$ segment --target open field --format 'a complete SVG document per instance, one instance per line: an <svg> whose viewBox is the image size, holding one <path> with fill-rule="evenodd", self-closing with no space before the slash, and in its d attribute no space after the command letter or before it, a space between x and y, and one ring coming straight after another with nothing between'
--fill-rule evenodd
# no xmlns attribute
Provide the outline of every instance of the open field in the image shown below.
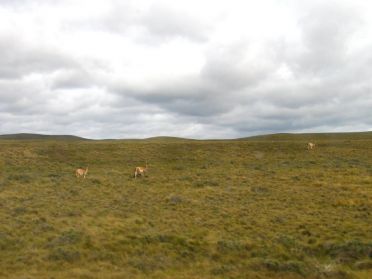
<svg viewBox="0 0 372 279"><path fill-rule="evenodd" d="M231 141L199 141L155 138L151 140L127 141L0 140L0 278L249 278L372 278L372 133L356 134L297 136L281 135ZM134 180L132 176L134 167L145 164L147 159L150 169L147 177ZM85 180L77 181L74 175L75 168L88 166L90 172ZM312 152L305 148L309 138L318 144Z"/></svg>

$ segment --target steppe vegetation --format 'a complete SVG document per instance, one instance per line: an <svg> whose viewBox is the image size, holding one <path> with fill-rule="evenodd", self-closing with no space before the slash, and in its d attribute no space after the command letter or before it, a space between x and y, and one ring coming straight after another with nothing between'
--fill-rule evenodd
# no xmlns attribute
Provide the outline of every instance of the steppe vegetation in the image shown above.
<svg viewBox="0 0 372 279"><path fill-rule="evenodd" d="M239 140L201 141L166 138L155 138L150 140L102 141L40 139L36 140L0 140L0 278L250 278L372 278L372 133L361 134L317 135L278 135ZM146 177L133 179L134 167L144 165L147 159L149 170ZM76 180L75 168L88 166L89 172L85 180ZM308 152L306 143L310 140L316 142L316 148Z"/></svg>

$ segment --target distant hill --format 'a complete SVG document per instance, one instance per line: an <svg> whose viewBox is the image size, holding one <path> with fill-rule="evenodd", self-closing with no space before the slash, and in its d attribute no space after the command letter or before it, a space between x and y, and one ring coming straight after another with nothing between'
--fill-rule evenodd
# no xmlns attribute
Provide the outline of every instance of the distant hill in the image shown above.
<svg viewBox="0 0 372 279"><path fill-rule="evenodd" d="M0 140L70 140L68 141L75 140L88 140L88 139L76 136L70 135L47 135L39 134L23 133L20 133L16 134L10 134L0 135Z"/></svg>
<svg viewBox="0 0 372 279"><path fill-rule="evenodd" d="M367 131L365 132L350 132L318 133L281 133L262 135L252 136L233 139L203 139L206 141L242 140L263 141L281 141L302 140L311 141L332 139L333 140L355 140L372 139L372 131ZM161 136L153 137L147 138L144 140L157 141L186 141L195 140L197 139L183 138L179 137Z"/></svg>
<svg viewBox="0 0 372 279"><path fill-rule="evenodd" d="M242 138L238 138L237 140L259 140L276 141L299 140L324 140L329 139L338 140L336 139L343 140L357 140L368 139L372 138L372 130L367 132L357 132L323 133L281 133L255 136Z"/></svg>
<svg viewBox="0 0 372 279"><path fill-rule="evenodd" d="M367 132L353 132L331 133L282 133L261 135L231 139L204 139L207 141L222 141L226 140L228 141L232 140L243 141L283 141L300 140L311 141L332 139L333 140L355 140L372 139L372 130ZM57 140L74 141L91 140L89 139L71 135L50 135L27 133L19 133L15 134L8 134L0 135L0 140ZM139 140L150 141L169 142L194 141L198 141L197 139L186 138L167 136L157 136L143 139L101 139L106 141L117 140L135 141ZM198 140L203 142L204 140Z"/></svg>
<svg viewBox="0 0 372 279"><path fill-rule="evenodd" d="M156 136L158 137L153 137L147 138L144 140L155 141L184 141L193 140L195 139L190 139L178 137L164 136Z"/></svg>

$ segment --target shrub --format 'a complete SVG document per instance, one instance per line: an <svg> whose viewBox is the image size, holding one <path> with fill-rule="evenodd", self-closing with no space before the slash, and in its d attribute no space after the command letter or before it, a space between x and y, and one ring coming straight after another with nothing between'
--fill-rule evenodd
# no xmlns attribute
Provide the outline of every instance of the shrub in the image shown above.
<svg viewBox="0 0 372 279"><path fill-rule="evenodd" d="M172 205L176 205L182 203L184 201L183 197L177 195L174 195L170 196L167 200L168 203Z"/></svg>
<svg viewBox="0 0 372 279"><path fill-rule="evenodd" d="M48 260L57 261L63 261L71 263L75 262L79 260L80 260L81 256L79 252L74 250L63 248L58 248L54 250L48 255Z"/></svg>
<svg viewBox="0 0 372 279"><path fill-rule="evenodd" d="M364 270L368 269L372 269L372 260L362 260L364 261L359 261L354 264L354 268L357 269Z"/></svg>
<svg viewBox="0 0 372 279"><path fill-rule="evenodd" d="M52 247L70 245L74 245L82 241L83 235L81 232L79 232L72 230L68 230L70 231L63 232L59 237L55 238L48 243L47 246L48 247Z"/></svg>
<svg viewBox="0 0 372 279"><path fill-rule="evenodd" d="M212 186L213 187L219 186L219 182L218 181L210 180L200 180L193 183L194 186L199 188L202 187Z"/></svg>
<svg viewBox="0 0 372 279"><path fill-rule="evenodd" d="M275 272L291 272L303 275L303 276L309 273L309 269L303 262L297 261L290 261L282 262L275 259L266 259L258 263L256 263L254 267L257 269L264 269Z"/></svg>
<svg viewBox="0 0 372 279"><path fill-rule="evenodd" d="M239 252L251 250L252 246L251 244L246 243L238 241L232 240L221 240L217 242L216 247L218 252L222 253L235 252Z"/></svg>
<svg viewBox="0 0 372 279"><path fill-rule="evenodd" d="M337 244L339 243L328 243L324 244L322 248L324 249L325 253L333 258L337 259L341 263L351 263L356 261L356 260L365 258L372 254L372 243L365 243L358 241L352 241L344 243Z"/></svg>
<svg viewBox="0 0 372 279"><path fill-rule="evenodd" d="M251 191L255 193L268 193L269 191L270 190L266 187L258 186L253 186L255 187L251 187Z"/></svg>
<svg viewBox="0 0 372 279"><path fill-rule="evenodd" d="M31 182L32 180L30 176L26 174L12 174L8 176L8 180L10 181L14 181L22 183L27 183L27 184Z"/></svg>

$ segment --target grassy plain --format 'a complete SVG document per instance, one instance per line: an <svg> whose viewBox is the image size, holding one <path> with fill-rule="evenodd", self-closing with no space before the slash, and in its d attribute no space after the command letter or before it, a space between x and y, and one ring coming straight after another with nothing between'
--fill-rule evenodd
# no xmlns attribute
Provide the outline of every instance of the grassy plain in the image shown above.
<svg viewBox="0 0 372 279"><path fill-rule="evenodd" d="M0 278L252 278L372 278L372 133L360 134L318 135L280 135L228 141L198 141L161 138L148 140L126 141L0 140ZM144 164L145 160L149 161L150 169L147 177L133 180L133 167ZM74 175L75 168L88 165L90 170L86 180L77 181ZM311 152L305 148L309 138L317 143L317 149Z"/></svg>

